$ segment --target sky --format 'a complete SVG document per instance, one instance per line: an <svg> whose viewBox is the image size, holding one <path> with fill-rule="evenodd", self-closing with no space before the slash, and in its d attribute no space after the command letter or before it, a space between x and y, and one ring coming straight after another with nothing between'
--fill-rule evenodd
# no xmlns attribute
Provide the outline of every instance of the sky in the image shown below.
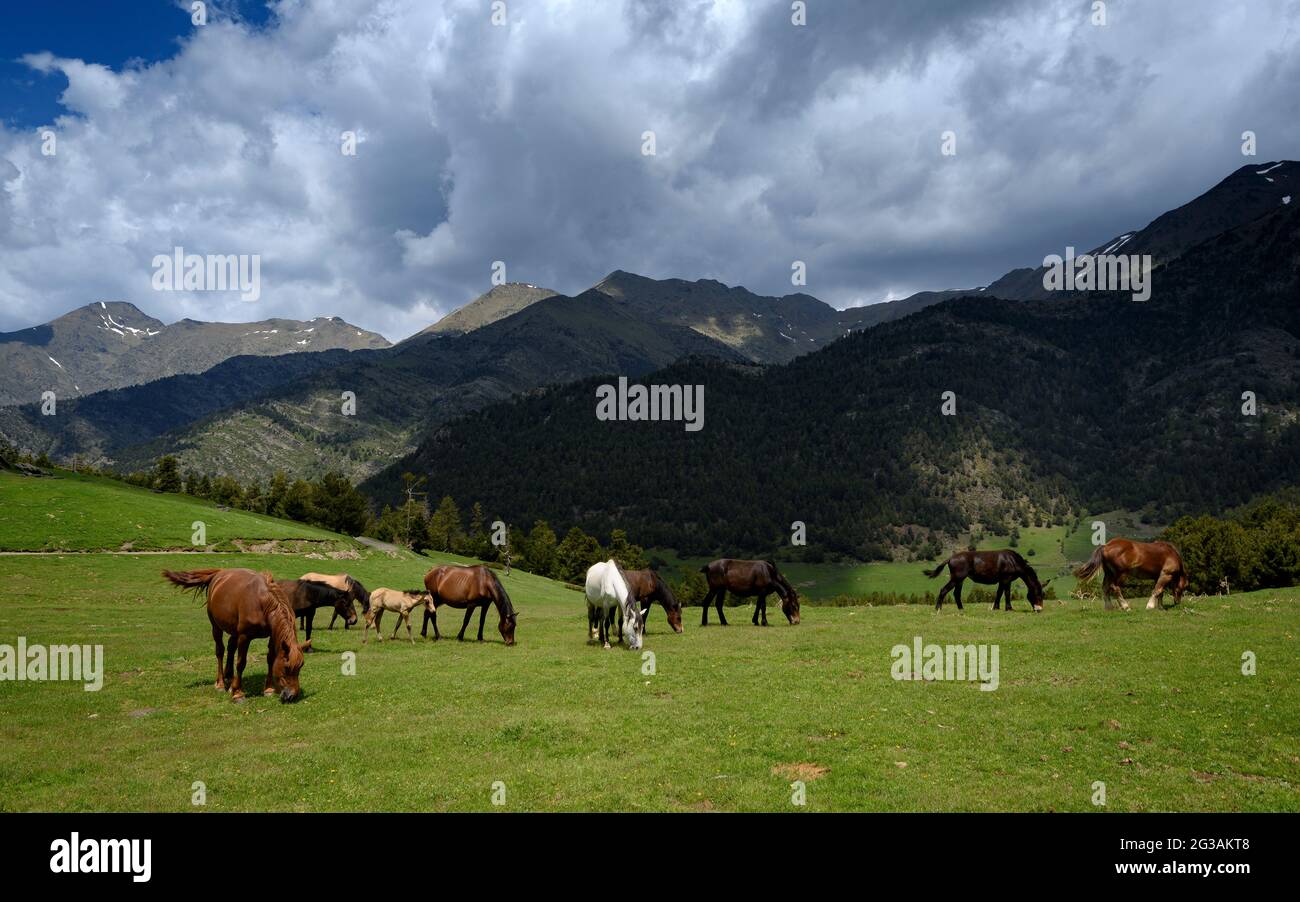
<svg viewBox="0 0 1300 902"><path fill-rule="evenodd" d="M618 268L657 278L714 279L773 296L803 290L839 307L872 303L926 289L977 287L1070 246L1091 248L1199 195L1241 166L1300 157L1300 0L1109 0L1102 25L1092 0L806 0L804 25L790 0L508 0L502 10L490 0L210 0L196 25L190 0L50 1L5 10L0 53L0 331L23 329L93 301L122 299L167 322L183 318L232 321L336 315L398 341L491 288L493 273L577 295ZM157 290L154 260L178 247L195 254L258 255L261 292ZM805 264L807 285L791 284L793 262ZM1256 134L1257 156L1241 153L1246 130ZM344 132L356 135L355 154L345 153Z"/></svg>

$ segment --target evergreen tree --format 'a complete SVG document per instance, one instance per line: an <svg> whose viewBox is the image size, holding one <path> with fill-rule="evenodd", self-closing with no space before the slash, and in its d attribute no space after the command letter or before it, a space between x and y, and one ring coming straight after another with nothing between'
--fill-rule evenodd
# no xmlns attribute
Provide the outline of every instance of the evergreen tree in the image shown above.
<svg viewBox="0 0 1300 902"><path fill-rule="evenodd" d="M528 570L536 574L553 578L557 576L556 570L557 560L557 538L555 533L545 520L537 520L527 539L528 556Z"/></svg>
<svg viewBox="0 0 1300 902"><path fill-rule="evenodd" d="M462 523L459 509L451 496L445 496L429 519L427 531L429 547L437 551L451 552L462 543Z"/></svg>
<svg viewBox="0 0 1300 902"><path fill-rule="evenodd" d="M555 577L571 583L582 583L589 567L605 558L604 552L598 541L575 526L569 530L556 549L556 564L554 568Z"/></svg>
<svg viewBox="0 0 1300 902"><path fill-rule="evenodd" d="M179 493L183 491L184 487L177 459L173 456L167 455L160 458L156 464L153 480L153 487L165 493Z"/></svg>
<svg viewBox="0 0 1300 902"><path fill-rule="evenodd" d="M351 536L358 535L364 530L369 518L369 510L366 498L354 488L348 479L339 473L331 472L322 477L313 487L312 500L316 522L332 531Z"/></svg>

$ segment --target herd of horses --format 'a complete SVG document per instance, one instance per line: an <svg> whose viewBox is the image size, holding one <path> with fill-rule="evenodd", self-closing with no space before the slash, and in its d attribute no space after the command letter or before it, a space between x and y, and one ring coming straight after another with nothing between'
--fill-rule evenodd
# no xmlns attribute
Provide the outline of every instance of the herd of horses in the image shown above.
<svg viewBox="0 0 1300 902"><path fill-rule="evenodd" d="M302 697L299 675L310 647L315 610L326 606L333 611L330 627L341 617L346 627L357 623L356 605L360 604L366 622L364 644L372 626L381 641L380 620L387 610L397 614L392 639L405 623L409 641L414 642L410 618L415 608L423 608L422 638L431 623L438 641L437 611L446 605L466 612L457 638L462 641L475 611L479 610L478 641L482 641L488 607L497 608L498 629L506 646L514 645L518 612L493 569L480 565L437 565L424 576L424 589L398 590L380 588L371 592L349 574L308 573L296 579L278 579L269 573L237 568L218 568L179 572L163 570L164 579L205 599L217 660L216 688L242 700L242 677L250 644L255 639L268 639L266 694L290 703ZM589 567L585 584L589 640L610 648L616 617L618 641L633 650L642 648L648 614L655 603L663 607L672 630L682 633L682 606L666 582L654 570L625 570L613 559ZM1169 543L1114 539L1098 549L1074 574L1086 580L1099 570L1104 572L1103 593L1106 610L1112 609L1111 594L1128 610L1120 588L1129 574L1156 581L1147 608L1155 608L1167 587L1179 602L1188 582L1180 554ZM700 568L709 587L702 604L701 627L708 625L709 605L715 605L720 625L727 625L722 605L727 594L755 599L752 624L767 626L767 598L775 594L790 625L800 624L800 601L796 591L771 560L718 559ZM1042 611L1045 585L1017 551L961 551L925 574L934 579L946 568L950 574L935 603L939 610L950 590L960 610L963 581L998 585L994 610L1005 596L1006 610L1011 611L1011 583L1022 580L1034 612ZM306 640L299 644L296 620L305 628Z"/></svg>

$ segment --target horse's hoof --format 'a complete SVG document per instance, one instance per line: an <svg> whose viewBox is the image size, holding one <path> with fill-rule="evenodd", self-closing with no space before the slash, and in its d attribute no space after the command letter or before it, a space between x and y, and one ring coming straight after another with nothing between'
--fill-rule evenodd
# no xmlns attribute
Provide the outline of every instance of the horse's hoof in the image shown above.
<svg viewBox="0 0 1300 902"><path fill-rule="evenodd" d="M603 646L604 649L607 650L611 649L612 647L609 643L605 643Z"/></svg>
<svg viewBox="0 0 1300 902"><path fill-rule="evenodd" d="M262 694L265 697L269 697L273 696L277 694L274 688L267 687Z"/></svg>
<svg viewBox="0 0 1300 902"><path fill-rule="evenodd" d="M222 692L226 691L226 687L223 682L218 681L214 684L214 688L218 691L222 691Z"/></svg>
<svg viewBox="0 0 1300 902"><path fill-rule="evenodd" d="M237 703L243 703L246 699L245 694L241 691L232 694L232 702Z"/></svg>

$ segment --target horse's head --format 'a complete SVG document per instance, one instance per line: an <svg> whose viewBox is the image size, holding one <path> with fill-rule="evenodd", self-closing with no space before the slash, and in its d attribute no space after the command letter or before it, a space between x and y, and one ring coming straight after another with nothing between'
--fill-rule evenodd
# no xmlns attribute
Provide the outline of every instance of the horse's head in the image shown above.
<svg viewBox="0 0 1300 902"><path fill-rule="evenodd" d="M279 647L272 666L272 678L281 688L280 696L282 703L296 702L301 696L299 674L305 661L304 652L310 650L310 640L300 646L296 642L292 643L285 638L277 640L273 637L271 641L279 641Z"/></svg>
<svg viewBox="0 0 1300 902"><path fill-rule="evenodd" d="M800 611L800 602L796 591L791 586L787 591L786 595L782 599L782 610L791 625L797 625L801 622Z"/></svg>
<svg viewBox="0 0 1300 902"><path fill-rule="evenodd" d="M348 578L349 594L355 600L361 602L363 613L370 611L370 593L360 582L349 576Z"/></svg>
<svg viewBox="0 0 1300 902"><path fill-rule="evenodd" d="M1045 583L1040 584L1036 579L1026 580L1028 600L1036 613L1043 610L1045 595L1045 588L1051 582L1051 578Z"/></svg>
<svg viewBox="0 0 1300 902"><path fill-rule="evenodd" d="M629 602L624 609L623 630L623 637L629 649L638 650L642 647L644 632L644 620L639 601L629 593Z"/></svg>
<svg viewBox="0 0 1300 902"><path fill-rule="evenodd" d="M677 633L683 633L682 616L682 605L675 595L663 580L656 575L656 579L661 593L668 621L672 629Z"/></svg>
<svg viewBox="0 0 1300 902"><path fill-rule="evenodd" d="M513 610L508 613L502 615L499 624L499 629L504 641L505 645L510 646L515 645L515 631L517 622L518 612Z"/></svg>
<svg viewBox="0 0 1300 902"><path fill-rule="evenodd" d="M355 624L357 621L356 607L351 593L334 592L334 609L339 616L343 618L346 624L350 626Z"/></svg>

